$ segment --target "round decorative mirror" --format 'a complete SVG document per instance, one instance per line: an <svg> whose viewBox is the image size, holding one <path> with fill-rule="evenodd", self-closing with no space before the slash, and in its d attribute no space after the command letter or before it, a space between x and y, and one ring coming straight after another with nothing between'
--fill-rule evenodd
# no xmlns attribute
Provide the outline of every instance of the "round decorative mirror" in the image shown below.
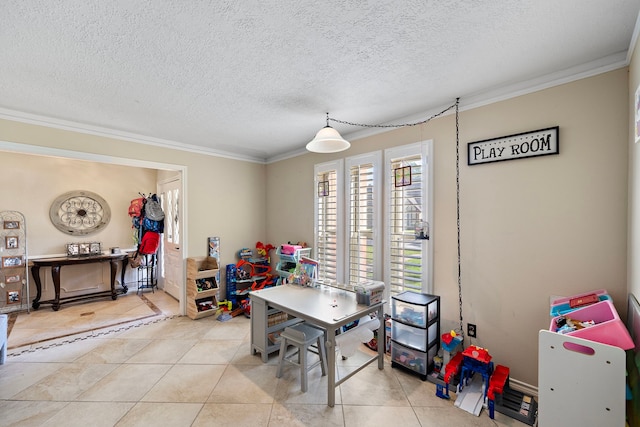
<svg viewBox="0 0 640 427"><path fill-rule="evenodd" d="M75 236L80 236L92 234L102 229L109 223L111 214L110 209L107 203L103 198L96 194L88 191L70 191L56 198L52 204L50 210L50 218L53 224L56 228L64 233Z"/></svg>

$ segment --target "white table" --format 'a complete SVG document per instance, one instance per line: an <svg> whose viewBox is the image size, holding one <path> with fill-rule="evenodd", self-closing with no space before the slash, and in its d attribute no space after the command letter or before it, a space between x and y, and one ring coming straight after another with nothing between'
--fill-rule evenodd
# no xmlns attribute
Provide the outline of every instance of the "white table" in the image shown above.
<svg viewBox="0 0 640 427"><path fill-rule="evenodd" d="M303 287L295 285L284 285L251 292L250 297L252 302L251 331L252 340L251 351L255 355L254 337L263 337L266 332L266 309L259 314L254 312L254 304L264 307L271 307L324 328L327 333L328 393L328 406L333 407L335 403L335 388L376 360L378 361L378 368L382 370L384 366L384 320L383 311L384 301L370 306L357 304L355 293L345 290L323 285L319 288ZM372 357L355 370L340 379L336 379L336 331L343 326L376 311L380 322L378 333L378 354Z"/></svg>

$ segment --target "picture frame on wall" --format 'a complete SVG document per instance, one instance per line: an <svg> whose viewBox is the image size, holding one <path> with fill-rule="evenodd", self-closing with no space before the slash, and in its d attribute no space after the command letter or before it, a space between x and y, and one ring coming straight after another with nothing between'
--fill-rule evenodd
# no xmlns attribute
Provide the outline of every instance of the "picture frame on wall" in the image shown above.
<svg viewBox="0 0 640 427"><path fill-rule="evenodd" d="M20 229L20 221L10 220L6 220L4 221L3 222L3 228L9 230L9 229L12 230Z"/></svg>
<svg viewBox="0 0 640 427"><path fill-rule="evenodd" d="M12 291L7 291L7 304L19 304L21 299L20 298L20 292L19 290L16 290Z"/></svg>
<svg viewBox="0 0 640 427"><path fill-rule="evenodd" d="M9 275L5 276L5 283L10 284L16 283L20 283L22 280L22 275L20 274L11 274L13 275Z"/></svg>
<svg viewBox="0 0 640 427"><path fill-rule="evenodd" d="M5 236L5 248L8 249L17 249L19 246L19 240L18 236Z"/></svg>
<svg viewBox="0 0 640 427"><path fill-rule="evenodd" d="M23 265L23 257L21 256L4 256L6 257L2 257L2 268L8 268L19 267Z"/></svg>

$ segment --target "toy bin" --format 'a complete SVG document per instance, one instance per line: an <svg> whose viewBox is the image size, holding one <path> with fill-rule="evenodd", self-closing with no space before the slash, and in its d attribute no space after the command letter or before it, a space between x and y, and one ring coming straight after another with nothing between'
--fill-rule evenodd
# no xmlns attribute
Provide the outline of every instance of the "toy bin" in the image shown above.
<svg viewBox="0 0 640 427"><path fill-rule="evenodd" d="M438 317L438 309L439 299L432 296L410 292L404 292L393 297L394 303L392 306L392 318L400 321L406 324L423 328L432 320Z"/></svg>
<svg viewBox="0 0 640 427"><path fill-rule="evenodd" d="M422 375L426 375L428 367L427 358L427 353L416 351L410 348L397 343L392 343L392 362L401 365Z"/></svg>
<svg viewBox="0 0 640 427"><path fill-rule="evenodd" d="M611 300L611 298L608 294L606 290L601 289L566 297L556 299L551 303L550 312L550 316L560 316L568 313L583 307L576 307L572 308L570 302L572 300L592 295L597 295L598 301Z"/></svg>
<svg viewBox="0 0 640 427"><path fill-rule="evenodd" d="M575 320L582 321L594 321L595 325L581 329L566 333L568 335L618 347L624 350L630 349L634 347L633 341L626 327L620 318L615 308L610 300L604 300L572 311L568 317ZM550 330L554 332L558 329L557 322L560 316L552 318Z"/></svg>

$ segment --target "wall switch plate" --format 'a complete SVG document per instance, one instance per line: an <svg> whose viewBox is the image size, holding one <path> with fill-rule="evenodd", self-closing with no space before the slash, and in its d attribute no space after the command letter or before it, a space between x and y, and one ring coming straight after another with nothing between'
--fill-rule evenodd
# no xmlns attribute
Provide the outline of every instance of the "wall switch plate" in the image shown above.
<svg viewBox="0 0 640 427"><path fill-rule="evenodd" d="M472 338L476 338L477 333L477 329L475 324L472 324L468 323L467 326L467 336Z"/></svg>

